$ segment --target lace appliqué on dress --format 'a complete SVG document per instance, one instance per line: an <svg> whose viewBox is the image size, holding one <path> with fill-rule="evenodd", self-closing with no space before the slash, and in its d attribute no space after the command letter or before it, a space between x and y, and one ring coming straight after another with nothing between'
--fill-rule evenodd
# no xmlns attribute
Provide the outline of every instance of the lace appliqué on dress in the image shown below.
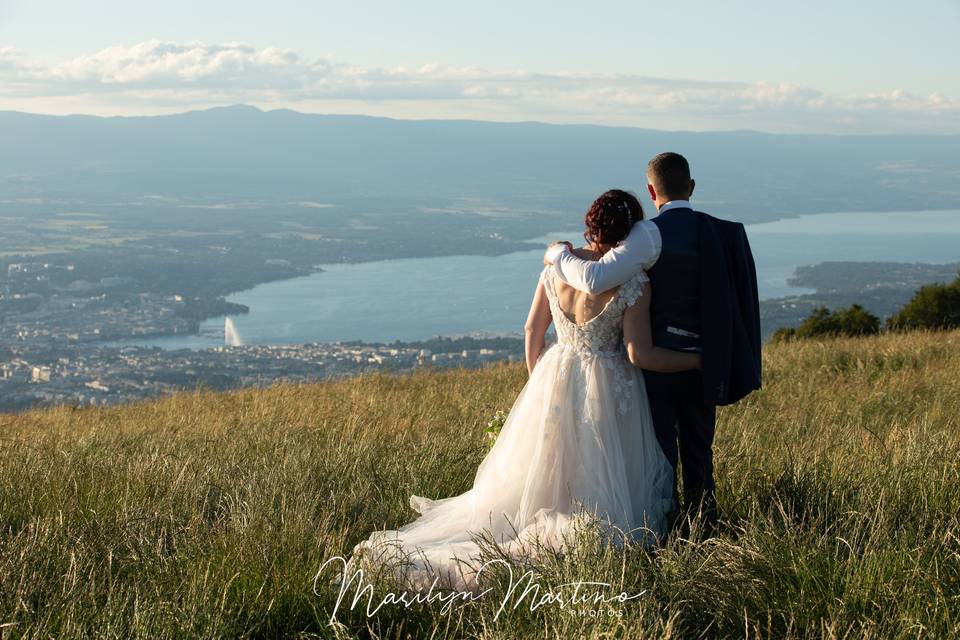
<svg viewBox="0 0 960 640"><path fill-rule="evenodd" d="M627 308L636 303L648 278L642 271L620 286L614 296L600 313L584 323L579 324L569 319L560 306L556 289L556 268L550 264L540 273L540 279L544 284L558 338L556 348L572 350L578 357L581 364L595 360L602 366L611 370L618 400L618 412L622 415L626 414L631 404L633 385L632 367L627 358L623 341L622 317ZM569 373L569 367L578 363L565 359L559 369L559 376L564 379Z"/></svg>

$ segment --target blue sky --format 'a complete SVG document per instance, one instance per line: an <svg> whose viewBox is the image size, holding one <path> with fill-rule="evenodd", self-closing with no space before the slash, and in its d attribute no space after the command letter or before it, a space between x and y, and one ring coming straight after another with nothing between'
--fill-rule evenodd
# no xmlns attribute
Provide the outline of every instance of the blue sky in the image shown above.
<svg viewBox="0 0 960 640"><path fill-rule="evenodd" d="M401 117L449 117L610 124L698 130L745 128L775 131L856 132L960 132L960 1L922 0L915 2L792 1L582 2L361 2L131 1L0 0L0 108L55 113L141 114L169 112L239 102L320 112L363 113Z"/></svg>

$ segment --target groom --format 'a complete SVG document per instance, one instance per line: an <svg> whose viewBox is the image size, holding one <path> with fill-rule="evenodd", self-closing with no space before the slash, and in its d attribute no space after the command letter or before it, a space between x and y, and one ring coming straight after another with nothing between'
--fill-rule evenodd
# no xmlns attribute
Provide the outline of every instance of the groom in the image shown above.
<svg viewBox="0 0 960 640"><path fill-rule="evenodd" d="M648 193L658 209L657 217L636 222L627 238L597 261L585 261L572 254L569 243L554 243L547 252L544 262L556 264L558 275L571 286L590 293L598 293L621 285L640 270L646 271L652 283L651 320L653 343L661 347L702 352L703 369L670 374L643 371L655 430L661 448L675 470L682 463L685 508L689 517L700 511L709 529L717 518L712 447L715 429L716 405L733 403L760 385L760 340L755 268L743 226L694 211L689 203L695 187L686 158L670 152L656 155L647 166Z"/></svg>

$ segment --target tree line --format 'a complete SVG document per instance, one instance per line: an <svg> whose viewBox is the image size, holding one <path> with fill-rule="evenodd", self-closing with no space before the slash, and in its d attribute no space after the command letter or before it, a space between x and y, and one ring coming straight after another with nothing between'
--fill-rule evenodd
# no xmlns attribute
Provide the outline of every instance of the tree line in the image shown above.
<svg viewBox="0 0 960 640"><path fill-rule="evenodd" d="M817 307L798 327L786 327L778 329L773 336L774 341L830 336L863 336L876 334L882 331L947 330L960 327L960 272L951 283L935 283L922 286L902 308L883 323L879 318L858 304L832 311L825 306Z"/></svg>

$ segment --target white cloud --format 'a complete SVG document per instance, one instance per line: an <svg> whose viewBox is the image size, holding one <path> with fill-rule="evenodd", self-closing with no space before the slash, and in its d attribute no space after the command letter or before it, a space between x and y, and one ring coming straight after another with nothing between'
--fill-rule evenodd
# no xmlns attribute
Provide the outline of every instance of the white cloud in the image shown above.
<svg viewBox="0 0 960 640"><path fill-rule="evenodd" d="M784 83L699 81L596 73L539 73L429 64L418 67L364 68L329 59L308 59L296 51L275 47L259 48L243 43L210 44L151 41L128 47L114 47L64 61L46 62L9 48L0 49L0 107L50 112L81 111L97 113L152 113L243 102L264 106L413 117L467 117L500 120L535 120L694 129L749 128L774 131L960 133L960 102L939 93L920 97L901 90L855 95L830 95L813 88Z"/></svg>

